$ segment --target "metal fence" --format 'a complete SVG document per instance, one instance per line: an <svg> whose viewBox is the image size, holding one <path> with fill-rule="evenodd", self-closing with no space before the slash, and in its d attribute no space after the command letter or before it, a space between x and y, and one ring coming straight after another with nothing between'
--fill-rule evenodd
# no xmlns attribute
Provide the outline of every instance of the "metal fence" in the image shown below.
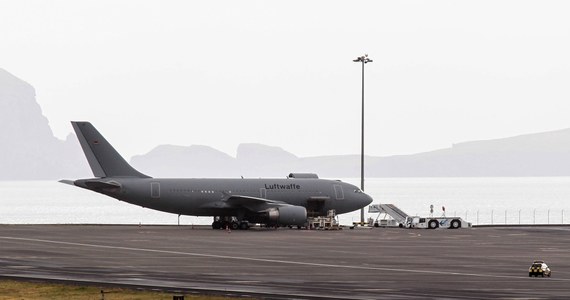
<svg viewBox="0 0 570 300"><path fill-rule="evenodd" d="M570 220L565 215L565 210L538 209L526 210L521 209L517 210L492 210L485 209L487 210L463 211L465 212L455 211L453 216L458 216L471 223L474 225L517 225L515 224L524 225L557 224L570 224Z"/></svg>

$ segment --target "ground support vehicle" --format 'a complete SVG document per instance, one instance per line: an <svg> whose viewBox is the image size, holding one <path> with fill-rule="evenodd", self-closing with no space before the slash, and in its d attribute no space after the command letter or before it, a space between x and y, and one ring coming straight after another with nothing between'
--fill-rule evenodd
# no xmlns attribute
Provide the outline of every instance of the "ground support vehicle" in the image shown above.
<svg viewBox="0 0 570 300"><path fill-rule="evenodd" d="M324 216L309 218L308 219L309 228L311 229L328 230L338 230L342 229L336 217L336 213L335 210L329 210L326 217Z"/></svg>
<svg viewBox="0 0 570 300"><path fill-rule="evenodd" d="M455 229L472 227L471 223L466 221L459 217L444 217L446 216L438 217L427 217L411 216L407 216L403 224L403 227L408 228L416 228L429 229L444 228Z"/></svg>
<svg viewBox="0 0 570 300"><path fill-rule="evenodd" d="M381 227L401 227L408 214L403 211L397 207L393 204L375 204L369 206L369 213L378 213L376 220L369 217L368 226ZM383 215L382 219L379 218Z"/></svg>
<svg viewBox="0 0 570 300"><path fill-rule="evenodd" d="M534 277L542 276L540 277L548 276L546 277L551 277L551 271L550 269L544 261L534 261L532 265L529 268L529 277L536 276Z"/></svg>

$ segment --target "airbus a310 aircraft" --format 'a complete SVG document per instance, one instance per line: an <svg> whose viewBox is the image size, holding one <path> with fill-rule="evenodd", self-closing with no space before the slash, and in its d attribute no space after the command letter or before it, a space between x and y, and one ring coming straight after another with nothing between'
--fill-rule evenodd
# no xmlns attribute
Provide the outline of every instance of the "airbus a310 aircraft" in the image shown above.
<svg viewBox="0 0 570 300"><path fill-rule="evenodd" d="M341 214L359 209L371 203L372 198L353 185L339 181L319 179L315 174L290 174L289 178L279 179L219 179L215 178L201 179L153 178L141 173L130 166L96 129L90 122L71 122L95 178L73 180L61 180L61 182L73 185L112 197L122 201L148 208L180 215L207 216L214 216L212 227L216 229L228 227L235 229L248 229L251 222L269 225L290 225L305 226L308 216L322 216L332 209Z"/></svg>

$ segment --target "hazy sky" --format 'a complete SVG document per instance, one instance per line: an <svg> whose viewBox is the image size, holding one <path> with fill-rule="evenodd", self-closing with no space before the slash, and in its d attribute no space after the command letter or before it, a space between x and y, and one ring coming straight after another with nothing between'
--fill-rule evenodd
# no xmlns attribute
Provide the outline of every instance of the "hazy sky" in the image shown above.
<svg viewBox="0 0 570 300"><path fill-rule="evenodd" d="M407 154L447 147L462 141L497 138L570 127L570 1L259 1L12 1L0 0L0 66L35 86L38 100L55 134L62 139L72 131L69 120L90 120L126 157L147 152L159 144L205 144L234 155L239 142L256 142L281 147L299 156L313 156L331 154L356 154L360 152L361 66L351 60L367 52L374 61L366 66L366 153L372 155Z"/></svg>

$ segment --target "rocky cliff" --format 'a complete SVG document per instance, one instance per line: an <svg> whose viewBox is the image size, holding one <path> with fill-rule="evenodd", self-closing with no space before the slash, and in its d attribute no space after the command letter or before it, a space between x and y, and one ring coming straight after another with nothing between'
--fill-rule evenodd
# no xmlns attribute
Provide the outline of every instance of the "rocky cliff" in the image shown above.
<svg viewBox="0 0 570 300"><path fill-rule="evenodd" d="M40 107L35 98L35 90L31 85L0 68L0 180L26 180L70 178L81 176L90 173L86 171L87 165L81 153L78 153L79 145L75 136L71 135L64 141L55 138L49 126L47 118L43 115Z"/></svg>

